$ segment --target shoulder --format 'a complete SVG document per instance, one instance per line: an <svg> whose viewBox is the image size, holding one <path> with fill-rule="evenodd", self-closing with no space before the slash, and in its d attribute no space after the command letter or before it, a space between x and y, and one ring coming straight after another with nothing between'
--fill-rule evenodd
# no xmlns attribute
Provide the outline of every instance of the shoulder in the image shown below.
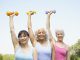
<svg viewBox="0 0 80 60"><path fill-rule="evenodd" d="M40 43L38 41L35 45L35 47L41 46L40 45Z"/></svg>
<svg viewBox="0 0 80 60"><path fill-rule="evenodd" d="M37 54L37 50L34 46L33 49L33 54Z"/></svg>
<svg viewBox="0 0 80 60"><path fill-rule="evenodd" d="M21 50L21 48L18 44L14 49L15 52L19 50Z"/></svg>
<svg viewBox="0 0 80 60"><path fill-rule="evenodd" d="M64 45L64 46L67 50L68 52L70 49L69 45L65 44Z"/></svg>

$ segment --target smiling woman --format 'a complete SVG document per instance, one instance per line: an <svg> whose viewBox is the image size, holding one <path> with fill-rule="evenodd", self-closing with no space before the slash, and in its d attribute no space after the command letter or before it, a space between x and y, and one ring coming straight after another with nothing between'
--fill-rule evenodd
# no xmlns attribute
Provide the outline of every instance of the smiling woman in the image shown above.
<svg viewBox="0 0 80 60"><path fill-rule="evenodd" d="M47 40L47 36L46 32L44 28L41 28L37 30L35 34L36 34L36 38L38 42L43 42L44 38L45 39Z"/></svg>
<svg viewBox="0 0 80 60"><path fill-rule="evenodd" d="M32 10L28 15L27 13L28 17L28 28L30 39L32 44L36 49L36 50L38 53L38 60L55 60L54 57L55 56L54 53L55 55L54 51L54 47L48 39L47 41L47 34L44 28L41 28L36 31L36 35L35 36L32 30L31 20L31 16L35 14L32 14ZM53 56L52 57L52 55L53 55Z"/></svg>
<svg viewBox="0 0 80 60"><path fill-rule="evenodd" d="M36 60L37 59L36 54L37 56L35 48L32 47L28 45L29 37L29 33L25 30L20 31L18 35L18 39L17 39L14 29L13 18L15 15L15 13L8 15L10 19L10 28L12 40L15 52L15 60Z"/></svg>
<svg viewBox="0 0 80 60"><path fill-rule="evenodd" d="M49 11L47 15L48 19L47 20L47 25L46 25L49 37L49 38L54 46L55 48L55 56L56 60L70 60L69 48L68 47L63 41L64 35L64 31L62 30L57 30L56 33L57 41L55 43L55 40L51 33L50 28L50 17L53 12L51 11Z"/></svg>

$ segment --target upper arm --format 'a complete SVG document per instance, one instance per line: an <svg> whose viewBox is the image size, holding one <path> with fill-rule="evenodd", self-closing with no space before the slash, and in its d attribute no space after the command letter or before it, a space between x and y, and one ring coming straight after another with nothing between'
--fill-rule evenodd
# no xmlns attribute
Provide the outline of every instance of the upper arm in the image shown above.
<svg viewBox="0 0 80 60"><path fill-rule="evenodd" d="M33 52L33 60L37 60L37 56L38 58L37 53L36 47Z"/></svg>
<svg viewBox="0 0 80 60"><path fill-rule="evenodd" d="M54 46L56 42L57 41L53 38L49 39L49 40L51 44L51 46Z"/></svg>
<svg viewBox="0 0 80 60"><path fill-rule="evenodd" d="M52 47L52 60L55 60L55 49L54 45L50 46Z"/></svg>
<svg viewBox="0 0 80 60"><path fill-rule="evenodd" d="M37 41L31 28L28 28L28 29L30 40L33 46L35 46Z"/></svg>
<svg viewBox="0 0 80 60"><path fill-rule="evenodd" d="M67 56L66 60L70 60L70 49L67 45L68 52L67 50Z"/></svg>
<svg viewBox="0 0 80 60"><path fill-rule="evenodd" d="M19 45L19 44L18 40L15 34L15 32L11 31L11 36L14 48L17 48L15 47Z"/></svg>

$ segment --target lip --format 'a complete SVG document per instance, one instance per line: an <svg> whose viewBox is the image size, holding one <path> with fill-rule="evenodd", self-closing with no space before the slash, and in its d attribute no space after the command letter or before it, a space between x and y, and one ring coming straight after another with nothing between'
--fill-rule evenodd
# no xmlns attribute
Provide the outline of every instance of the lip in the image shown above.
<svg viewBox="0 0 80 60"><path fill-rule="evenodd" d="M37 38L42 39L46 38L44 37L46 36L40 36Z"/></svg>
<svg viewBox="0 0 80 60"><path fill-rule="evenodd" d="M45 37L41 35L41 36L38 37Z"/></svg>
<svg viewBox="0 0 80 60"><path fill-rule="evenodd" d="M23 40L19 40L22 42L27 41L25 39L21 39Z"/></svg>

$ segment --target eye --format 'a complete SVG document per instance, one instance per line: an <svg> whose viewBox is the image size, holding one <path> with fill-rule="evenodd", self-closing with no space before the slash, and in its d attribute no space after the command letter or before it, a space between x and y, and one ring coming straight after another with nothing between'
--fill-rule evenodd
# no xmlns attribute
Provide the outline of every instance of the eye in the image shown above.
<svg viewBox="0 0 80 60"><path fill-rule="evenodd" d="M61 34L56 34L59 35Z"/></svg>
<svg viewBox="0 0 80 60"><path fill-rule="evenodd" d="M39 35L41 32L38 32Z"/></svg>
<svg viewBox="0 0 80 60"><path fill-rule="evenodd" d="M41 32L44 34L45 34L45 32Z"/></svg>
<svg viewBox="0 0 80 60"><path fill-rule="evenodd" d="M26 35L23 35L23 37L26 37Z"/></svg>

